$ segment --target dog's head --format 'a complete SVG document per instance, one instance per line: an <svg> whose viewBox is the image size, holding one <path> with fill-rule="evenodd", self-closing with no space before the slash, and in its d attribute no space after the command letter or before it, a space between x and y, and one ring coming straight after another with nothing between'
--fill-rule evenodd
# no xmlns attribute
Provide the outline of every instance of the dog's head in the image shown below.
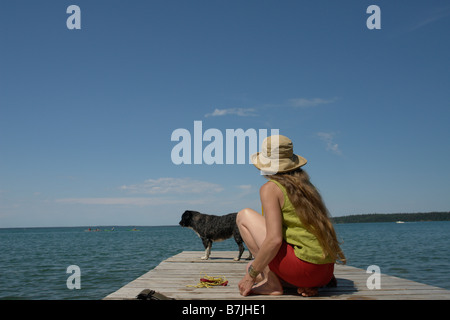
<svg viewBox="0 0 450 320"><path fill-rule="evenodd" d="M186 210L183 214L179 223L180 226L185 227L191 227L192 225L193 216L199 213L195 211Z"/></svg>

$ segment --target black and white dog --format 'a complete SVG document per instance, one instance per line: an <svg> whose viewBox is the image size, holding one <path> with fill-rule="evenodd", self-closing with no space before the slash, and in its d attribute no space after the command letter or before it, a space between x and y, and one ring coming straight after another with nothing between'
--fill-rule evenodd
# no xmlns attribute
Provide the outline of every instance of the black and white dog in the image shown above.
<svg viewBox="0 0 450 320"><path fill-rule="evenodd" d="M213 242L225 240L233 236L239 247L239 256L233 260L239 261L245 249L243 244L243 240L240 234L236 221L237 213L231 213L226 215L220 216L205 214L195 211L186 210L183 214L180 222L179 223L182 227L186 227L190 228L197 233L197 234L202 240L205 250L205 255L200 259L205 260L209 258ZM253 259L250 252L248 259Z"/></svg>

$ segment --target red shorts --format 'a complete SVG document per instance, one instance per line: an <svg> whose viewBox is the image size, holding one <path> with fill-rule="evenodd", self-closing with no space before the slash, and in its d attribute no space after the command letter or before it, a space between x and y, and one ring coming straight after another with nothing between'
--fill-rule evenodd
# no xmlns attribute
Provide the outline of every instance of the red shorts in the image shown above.
<svg viewBox="0 0 450 320"><path fill-rule="evenodd" d="M269 268L280 278L286 282L297 287L304 287L308 288L315 287L321 287L329 283L333 276L334 268L334 263L324 264L315 264L304 261L298 258L295 254L292 246L283 241L283 242L277 254L269 264Z"/></svg>

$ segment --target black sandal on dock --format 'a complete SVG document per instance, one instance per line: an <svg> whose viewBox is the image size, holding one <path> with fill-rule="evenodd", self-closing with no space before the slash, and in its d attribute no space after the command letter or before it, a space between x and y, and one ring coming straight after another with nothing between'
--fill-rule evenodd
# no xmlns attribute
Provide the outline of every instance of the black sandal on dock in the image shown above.
<svg viewBox="0 0 450 320"><path fill-rule="evenodd" d="M149 289L145 289L139 293L136 298L138 300L175 300L162 294Z"/></svg>

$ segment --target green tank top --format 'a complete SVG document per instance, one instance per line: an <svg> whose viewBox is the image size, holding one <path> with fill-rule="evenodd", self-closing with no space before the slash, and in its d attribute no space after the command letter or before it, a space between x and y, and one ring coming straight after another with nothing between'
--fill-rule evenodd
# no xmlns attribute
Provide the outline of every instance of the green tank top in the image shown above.
<svg viewBox="0 0 450 320"><path fill-rule="evenodd" d="M270 180L280 188L284 195L284 206L281 208L283 221L282 224L283 239L288 243L292 245L296 256L300 259L311 263L318 264L334 263L335 261L330 257L325 257L321 246L317 238L312 233L307 230L300 220L293 205L290 201L285 188L278 181Z"/></svg>

